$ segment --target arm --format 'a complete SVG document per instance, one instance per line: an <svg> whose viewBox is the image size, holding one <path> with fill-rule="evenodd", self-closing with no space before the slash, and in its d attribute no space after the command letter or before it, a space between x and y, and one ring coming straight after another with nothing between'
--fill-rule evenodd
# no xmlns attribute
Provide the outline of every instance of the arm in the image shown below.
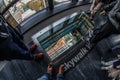
<svg viewBox="0 0 120 80"><path fill-rule="evenodd" d="M64 76L63 77L64 69L64 65L61 65L59 68L58 75L57 76L57 80L63 80Z"/></svg>
<svg viewBox="0 0 120 80"><path fill-rule="evenodd" d="M36 80L51 80L51 74L50 73L46 73L41 77Z"/></svg>
<svg viewBox="0 0 120 80"><path fill-rule="evenodd" d="M92 11L95 6L95 1L97 0L93 0L92 4L90 8L90 11Z"/></svg>
<svg viewBox="0 0 120 80"><path fill-rule="evenodd" d="M47 69L47 73L46 73L40 78L37 80L52 80L52 77L51 77L53 69L53 65L50 64Z"/></svg>
<svg viewBox="0 0 120 80"><path fill-rule="evenodd" d="M57 80L63 80L64 77L63 74L58 74L57 76Z"/></svg>

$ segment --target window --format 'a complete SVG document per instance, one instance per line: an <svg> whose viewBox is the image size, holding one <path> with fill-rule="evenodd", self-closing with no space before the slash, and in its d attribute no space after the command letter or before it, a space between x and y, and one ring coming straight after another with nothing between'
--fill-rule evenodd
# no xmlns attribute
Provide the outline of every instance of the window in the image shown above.
<svg viewBox="0 0 120 80"><path fill-rule="evenodd" d="M14 16L12 17L16 20L18 24L32 15L41 10L45 8L46 8L45 0L20 0L9 9L9 14L10 12L11 16Z"/></svg>
<svg viewBox="0 0 120 80"><path fill-rule="evenodd" d="M72 0L54 0L54 5L65 2L70 2Z"/></svg>
<svg viewBox="0 0 120 80"><path fill-rule="evenodd" d="M69 24L75 21L77 16L76 17L77 13L75 13L69 16L69 20L68 24Z"/></svg>
<svg viewBox="0 0 120 80"><path fill-rule="evenodd" d="M48 31L46 32L40 36L38 37L38 41L40 41L40 42L50 35L50 32Z"/></svg>
<svg viewBox="0 0 120 80"><path fill-rule="evenodd" d="M13 1L15 0L0 0L0 12L1 12Z"/></svg>
<svg viewBox="0 0 120 80"><path fill-rule="evenodd" d="M56 32L62 28L63 28L64 23L66 19L67 18L63 18L59 20L54 23L53 24L53 32Z"/></svg>
<svg viewBox="0 0 120 80"><path fill-rule="evenodd" d="M58 20L57 23L60 22L62 23L58 25L60 26L57 25L50 29L48 32L51 32L52 29L58 30L60 30L54 33L53 31L54 34L49 34L48 38L45 37L44 40L39 40L39 42L48 55L50 56L51 60L53 60L58 57L58 56L62 54L67 50L77 43L77 42L82 41L82 36L83 36L80 31L79 30L79 29L84 32L82 32L83 34L87 34L85 33L88 32L88 29L84 28L86 27L79 26L81 28L77 28L78 26L78 22L80 21L77 20L68 25L69 26L63 27L63 25L61 30L61 25L64 24L65 21L63 22L60 21L63 20L65 19L61 19L59 22ZM81 24L84 26L84 23ZM69 18L71 18L70 16ZM42 37L41 39L43 39ZM67 21L67 18L66 19ZM46 35L46 32L45 33Z"/></svg>
<svg viewBox="0 0 120 80"><path fill-rule="evenodd" d="M7 6L8 5L13 1L15 0L4 0L5 5Z"/></svg>
<svg viewBox="0 0 120 80"><path fill-rule="evenodd" d="M78 36L76 35L74 35L74 29L72 33L72 31L64 35L64 36L57 40L49 46L45 48L45 49L47 53L53 61L53 59L54 59L63 53L67 50L72 46L76 44L80 39L79 36L80 34L76 29L76 32L78 32Z"/></svg>
<svg viewBox="0 0 120 80"><path fill-rule="evenodd" d="M16 20L14 18L10 13L8 10L4 15L3 15L8 22L15 28L18 24Z"/></svg>
<svg viewBox="0 0 120 80"><path fill-rule="evenodd" d="M79 41L81 40L81 36L80 32L76 29L75 30L74 26L72 27L71 25L70 27L65 29L58 35L53 35L53 38L51 35L51 39L49 39L44 42L45 41L41 42L41 44L42 46L50 57L51 59L52 60L53 60L57 57L62 54L67 50L74 45Z"/></svg>
<svg viewBox="0 0 120 80"><path fill-rule="evenodd" d="M3 0L0 0L0 12L2 12L5 8L6 6Z"/></svg>
<svg viewBox="0 0 120 80"><path fill-rule="evenodd" d="M53 28L53 32L57 32L59 30L63 27L63 23L62 23L60 24L59 24L55 27Z"/></svg>
<svg viewBox="0 0 120 80"><path fill-rule="evenodd" d="M94 28L92 24L85 13L78 14L74 13L73 14L63 18L57 21L40 31L32 37L34 42L37 44L38 44L43 48L50 58L52 60L56 59L58 57L66 51L75 45L79 42L80 42L87 38L89 34L89 30L93 28Z"/></svg>

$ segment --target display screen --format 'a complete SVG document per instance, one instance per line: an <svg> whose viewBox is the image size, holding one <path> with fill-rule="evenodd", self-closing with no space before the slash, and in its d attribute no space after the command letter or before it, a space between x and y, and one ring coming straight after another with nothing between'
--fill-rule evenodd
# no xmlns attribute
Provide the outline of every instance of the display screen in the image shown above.
<svg viewBox="0 0 120 80"><path fill-rule="evenodd" d="M94 28L92 24L89 20L87 16L86 17L85 13L80 13L82 14L77 14L73 16L72 15L74 14L70 15L73 17L68 16L66 18L58 20L58 21L54 23L50 26L49 25L49 30L46 30L48 31L42 33L42 34L37 33L38 36L37 39L38 42L49 56L51 60L53 60L58 57L58 56L62 54L74 45L79 42L85 40L82 38L88 36L89 32L89 28L90 29ZM67 24L65 25L64 25L66 22L67 20ZM76 17L77 15L77 19L75 19ZM74 17L74 21L73 19ZM53 26L54 24L54 28Z"/></svg>

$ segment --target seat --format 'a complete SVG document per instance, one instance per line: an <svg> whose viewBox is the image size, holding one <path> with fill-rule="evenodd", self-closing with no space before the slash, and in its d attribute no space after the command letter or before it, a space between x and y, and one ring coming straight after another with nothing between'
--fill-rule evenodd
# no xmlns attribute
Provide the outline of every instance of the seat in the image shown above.
<svg viewBox="0 0 120 80"><path fill-rule="evenodd" d="M103 15L99 14L98 16L97 14L94 20L94 24L95 28L93 32L93 35L90 40L91 43L96 43L106 37L107 37L112 34L117 32L115 28L110 21L107 15Z"/></svg>

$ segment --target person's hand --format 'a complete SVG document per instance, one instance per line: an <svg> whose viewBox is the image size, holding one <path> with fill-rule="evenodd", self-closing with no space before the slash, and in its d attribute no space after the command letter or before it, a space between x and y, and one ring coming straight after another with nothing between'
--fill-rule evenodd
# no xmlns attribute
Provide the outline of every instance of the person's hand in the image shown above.
<svg viewBox="0 0 120 80"><path fill-rule="evenodd" d="M49 66L48 64L47 73L48 73L52 74L53 70L53 65L51 63Z"/></svg>
<svg viewBox="0 0 120 80"><path fill-rule="evenodd" d="M104 10L99 14L106 15L108 13Z"/></svg>
<svg viewBox="0 0 120 80"><path fill-rule="evenodd" d="M60 65L59 69L58 74L63 74L64 72L64 65Z"/></svg>

